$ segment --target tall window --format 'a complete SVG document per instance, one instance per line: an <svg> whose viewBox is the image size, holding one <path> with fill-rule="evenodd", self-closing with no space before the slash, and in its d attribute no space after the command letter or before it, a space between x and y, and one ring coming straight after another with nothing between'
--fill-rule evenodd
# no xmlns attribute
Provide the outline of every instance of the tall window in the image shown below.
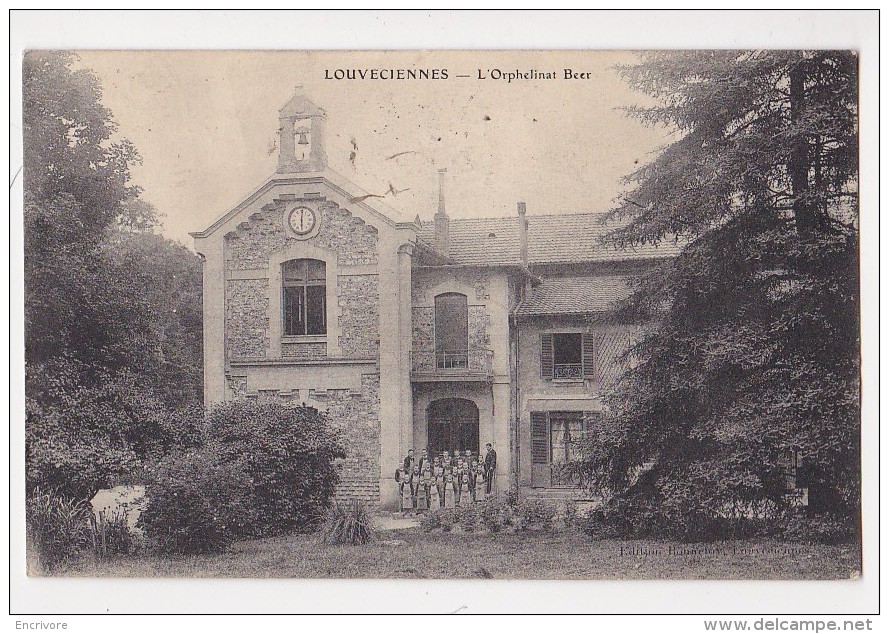
<svg viewBox="0 0 889 634"><path fill-rule="evenodd" d="M591 421L599 415L591 412L572 411L554 412L537 412L530 413L531 430L531 464L545 467L548 473L540 484L547 486L574 486L571 471L565 467L573 461L580 458L579 443L588 431Z"/></svg>
<svg viewBox="0 0 889 634"><path fill-rule="evenodd" d="M323 261L308 259L289 260L283 264L283 314L285 335L326 335L326 266Z"/></svg>
<svg viewBox="0 0 889 634"><path fill-rule="evenodd" d="M466 368L468 364L468 311L467 296L457 293L444 293L435 297L435 343L436 365L438 369Z"/></svg>

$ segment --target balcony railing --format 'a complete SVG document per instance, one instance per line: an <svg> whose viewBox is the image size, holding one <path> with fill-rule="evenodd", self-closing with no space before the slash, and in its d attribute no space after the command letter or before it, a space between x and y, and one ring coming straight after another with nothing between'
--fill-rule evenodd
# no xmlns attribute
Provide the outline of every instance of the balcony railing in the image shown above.
<svg viewBox="0 0 889 634"><path fill-rule="evenodd" d="M554 379L583 379L583 369L582 364L576 363L578 364L553 364L553 375Z"/></svg>
<svg viewBox="0 0 889 634"><path fill-rule="evenodd" d="M467 349L465 350L416 350L411 352L411 367L414 380L456 380L473 379L477 380L490 378L492 371L492 363L493 351L484 349Z"/></svg>

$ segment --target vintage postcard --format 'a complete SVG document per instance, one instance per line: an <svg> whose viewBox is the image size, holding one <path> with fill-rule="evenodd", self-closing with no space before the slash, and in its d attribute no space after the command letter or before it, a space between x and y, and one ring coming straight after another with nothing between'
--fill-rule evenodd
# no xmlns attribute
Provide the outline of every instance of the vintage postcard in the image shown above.
<svg viewBox="0 0 889 634"><path fill-rule="evenodd" d="M634 580L857 580L862 567L861 340L859 245L859 51L800 49L397 51L26 50L22 59L25 363L25 482L29 577Z"/></svg>

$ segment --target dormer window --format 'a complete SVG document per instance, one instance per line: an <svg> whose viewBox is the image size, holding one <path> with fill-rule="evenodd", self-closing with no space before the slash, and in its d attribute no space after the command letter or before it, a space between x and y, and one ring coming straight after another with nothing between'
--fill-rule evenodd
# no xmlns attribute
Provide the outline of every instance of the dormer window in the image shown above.
<svg viewBox="0 0 889 634"><path fill-rule="evenodd" d="M282 291L284 328L283 332L285 336L325 335L327 331L326 314L326 265L323 261L311 259L289 260L283 264L283 287Z"/></svg>

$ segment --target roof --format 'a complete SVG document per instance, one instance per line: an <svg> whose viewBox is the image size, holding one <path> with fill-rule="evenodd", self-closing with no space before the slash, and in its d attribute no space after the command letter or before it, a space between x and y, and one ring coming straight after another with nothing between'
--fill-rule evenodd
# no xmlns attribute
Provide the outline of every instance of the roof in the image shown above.
<svg viewBox="0 0 889 634"><path fill-rule="evenodd" d="M577 214L527 215L529 264L600 262L630 259L645 259L671 257L679 254L681 245L668 241L655 245L649 244L619 249L601 244L601 238L617 225L603 223L606 213L581 213ZM518 216L510 217L451 219L449 225L449 254L457 263L472 265L500 265L520 262ZM434 244L434 222L426 221L417 234L421 240Z"/></svg>
<svg viewBox="0 0 889 634"><path fill-rule="evenodd" d="M633 290L630 284L631 278L627 276L611 275L607 276L563 277L544 279L516 309L514 314L521 316L564 314L583 314L608 311L614 309L614 303L629 296Z"/></svg>

